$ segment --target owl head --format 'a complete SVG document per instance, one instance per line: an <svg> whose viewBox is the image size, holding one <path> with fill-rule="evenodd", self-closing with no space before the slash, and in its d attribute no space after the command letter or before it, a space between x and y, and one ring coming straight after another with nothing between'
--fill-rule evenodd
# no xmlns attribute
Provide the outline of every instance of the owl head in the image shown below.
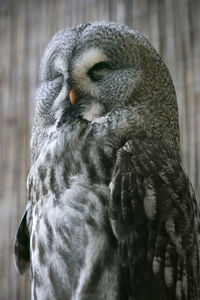
<svg viewBox="0 0 200 300"><path fill-rule="evenodd" d="M179 135L177 107L175 90L168 70L159 55L144 36L129 27L112 22L94 22L62 30L55 34L47 47L42 60L40 70L40 86L37 93L37 99L35 123L35 136L44 136L50 130L56 126L64 114L80 117L89 121L94 121L100 117L108 115L125 108L130 109L135 108L143 119L145 130L152 129L156 135L171 139L176 146L179 142Z"/></svg>

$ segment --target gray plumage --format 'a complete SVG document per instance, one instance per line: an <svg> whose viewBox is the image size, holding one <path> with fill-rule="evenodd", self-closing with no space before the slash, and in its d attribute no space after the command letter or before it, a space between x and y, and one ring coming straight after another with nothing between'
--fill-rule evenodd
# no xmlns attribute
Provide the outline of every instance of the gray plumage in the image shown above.
<svg viewBox="0 0 200 300"><path fill-rule="evenodd" d="M22 274L31 263L32 299L74 299L140 300L145 299L182 299L195 300L200 299L199 282L200 269L199 262L200 255L199 233L200 235L199 212L191 184L182 167L179 155L179 138L178 113L175 90L168 70L157 53L144 36L128 27L111 22L95 22L60 31L55 35L45 51L40 70L40 86L37 92L35 118L31 142L32 164L28 178L28 203L15 240L15 258L18 269ZM77 96L71 100L70 90Z"/></svg>

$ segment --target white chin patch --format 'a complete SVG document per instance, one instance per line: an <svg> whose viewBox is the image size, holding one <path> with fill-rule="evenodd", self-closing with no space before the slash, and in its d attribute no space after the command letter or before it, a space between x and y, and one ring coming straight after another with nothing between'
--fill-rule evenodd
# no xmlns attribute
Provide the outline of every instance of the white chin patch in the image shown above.
<svg viewBox="0 0 200 300"><path fill-rule="evenodd" d="M103 110L104 110L102 105L96 102L94 102L89 106L88 106L86 110L82 113L82 117L87 120L90 121L92 121L98 118L103 114Z"/></svg>

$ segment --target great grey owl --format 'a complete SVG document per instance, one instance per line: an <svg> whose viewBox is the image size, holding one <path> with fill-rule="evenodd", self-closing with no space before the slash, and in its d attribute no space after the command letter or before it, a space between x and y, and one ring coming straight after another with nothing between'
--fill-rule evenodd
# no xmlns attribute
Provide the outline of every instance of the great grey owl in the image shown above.
<svg viewBox="0 0 200 300"><path fill-rule="evenodd" d="M40 85L36 94L36 107L34 124L31 142L32 164L28 177L28 203L15 240L15 262L21 274L31 265L31 291L32 299L47 300L53 299L62 300L155 300L182 299L195 300L200 299L200 231L199 212L193 189L180 161L178 114L175 90L167 68L158 54L145 37L134 30L125 26L111 22L94 22L63 30L57 33L48 45L41 63L40 76Z"/></svg>

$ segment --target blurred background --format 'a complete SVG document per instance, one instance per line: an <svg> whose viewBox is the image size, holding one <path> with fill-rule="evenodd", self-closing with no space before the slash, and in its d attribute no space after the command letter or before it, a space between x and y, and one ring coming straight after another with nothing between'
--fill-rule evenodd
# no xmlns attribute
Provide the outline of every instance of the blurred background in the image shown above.
<svg viewBox="0 0 200 300"><path fill-rule="evenodd" d="M13 249L14 237L27 200L26 195L26 179L30 164L29 144L34 110L34 95L38 80L38 70L41 56L48 42L54 33L62 28L75 25L89 21L100 20L111 20L126 24L136 29L148 37L150 41L158 51L169 68L176 88L179 108L181 136L181 143L183 163L191 179L198 198L200 199L200 138L199 134L200 126L200 0L194 0L63 0L0 0L0 300L25 300L30 298L29 275L19 276L15 269L13 261Z"/></svg>

